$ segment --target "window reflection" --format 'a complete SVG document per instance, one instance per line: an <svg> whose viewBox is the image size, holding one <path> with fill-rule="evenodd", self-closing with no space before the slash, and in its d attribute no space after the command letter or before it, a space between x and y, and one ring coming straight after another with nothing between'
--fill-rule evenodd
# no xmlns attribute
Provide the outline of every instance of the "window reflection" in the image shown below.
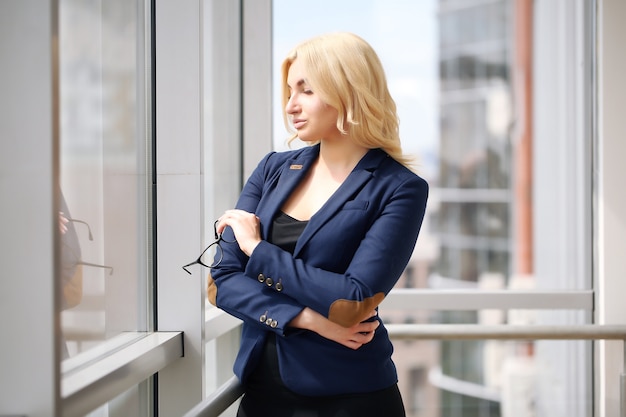
<svg viewBox="0 0 626 417"><path fill-rule="evenodd" d="M65 357L75 355L121 332L148 330L148 260L149 239L147 226L149 207L147 126L145 85L144 38L142 1L112 0L60 0L59 5L59 62L61 139L60 158L60 188L64 199L59 220L67 230L62 235L63 276L66 284L63 292L65 297L61 319L66 353Z"/></svg>

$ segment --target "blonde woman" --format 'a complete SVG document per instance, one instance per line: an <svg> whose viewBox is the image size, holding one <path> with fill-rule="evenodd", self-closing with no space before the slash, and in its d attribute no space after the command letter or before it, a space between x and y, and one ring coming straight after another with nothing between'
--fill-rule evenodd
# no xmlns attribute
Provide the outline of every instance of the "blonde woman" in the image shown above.
<svg viewBox="0 0 626 417"><path fill-rule="evenodd" d="M208 295L213 304L244 321L241 346L233 369L245 388L238 417L326 416L387 417L406 415L397 386L397 373L391 358L393 347L376 309L400 277L411 256L421 226L428 195L428 184L408 167L409 160L401 151L395 102L390 95L381 63L373 48L361 38L351 33L333 33L310 39L293 48L282 65L284 119L294 137L311 145L301 149L270 153L262 160L245 185L235 209L226 211L217 221L217 233L223 233L223 257L211 270Z"/></svg>

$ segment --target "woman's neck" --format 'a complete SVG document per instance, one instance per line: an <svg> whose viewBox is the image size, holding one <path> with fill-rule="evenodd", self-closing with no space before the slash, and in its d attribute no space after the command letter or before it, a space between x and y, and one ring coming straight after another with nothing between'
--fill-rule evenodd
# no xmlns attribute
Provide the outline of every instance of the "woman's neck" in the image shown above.
<svg viewBox="0 0 626 417"><path fill-rule="evenodd" d="M340 140L334 141L322 141L320 144L320 153L318 163L319 168L323 167L330 172L338 175L349 174L368 151L367 148L355 144L346 137Z"/></svg>

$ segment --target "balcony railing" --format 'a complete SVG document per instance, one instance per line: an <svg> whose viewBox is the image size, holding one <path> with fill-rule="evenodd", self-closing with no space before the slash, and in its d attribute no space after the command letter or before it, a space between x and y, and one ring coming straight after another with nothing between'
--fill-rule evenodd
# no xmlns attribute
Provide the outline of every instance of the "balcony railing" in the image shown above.
<svg viewBox="0 0 626 417"><path fill-rule="evenodd" d="M387 324L390 337L397 340L584 340L622 340L624 351L624 368L620 376L620 417L626 417L626 325L597 325L593 324L575 325L489 325L467 324ZM413 310L417 308L427 310L528 309L572 310L593 311L593 291L524 291L495 291L455 290L437 291L416 289L406 290L393 290L382 304L397 310ZM186 413L184 417L217 417L235 402L244 392L236 377L232 377L208 397ZM211 325L207 321L207 329Z"/></svg>

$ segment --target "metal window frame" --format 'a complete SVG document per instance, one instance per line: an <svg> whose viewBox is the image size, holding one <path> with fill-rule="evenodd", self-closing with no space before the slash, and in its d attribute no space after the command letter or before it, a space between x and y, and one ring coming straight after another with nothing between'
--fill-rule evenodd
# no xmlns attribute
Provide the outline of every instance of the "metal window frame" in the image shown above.
<svg viewBox="0 0 626 417"><path fill-rule="evenodd" d="M54 186L59 178L57 153L59 143L56 72L56 58L52 49L58 29L57 1L9 0L0 2L0 48L2 55L0 130L0 195L2 202L2 213L0 217L3 278L0 283L0 328L3 334L0 361L0 414L23 414L32 417L42 417L59 414L59 364L61 356L59 349L60 324L57 313L61 304L54 280L58 266L54 243L58 237L57 216L52 215L58 203ZM38 257L34 263L32 248L36 243Z"/></svg>
<svg viewBox="0 0 626 417"><path fill-rule="evenodd" d="M128 389L140 383L183 356L183 332L130 332L111 339L105 343L105 354L95 360L84 364L71 367L63 374L61 383L62 413L63 417L80 417L111 400ZM126 343L129 338L134 340L131 344Z"/></svg>

